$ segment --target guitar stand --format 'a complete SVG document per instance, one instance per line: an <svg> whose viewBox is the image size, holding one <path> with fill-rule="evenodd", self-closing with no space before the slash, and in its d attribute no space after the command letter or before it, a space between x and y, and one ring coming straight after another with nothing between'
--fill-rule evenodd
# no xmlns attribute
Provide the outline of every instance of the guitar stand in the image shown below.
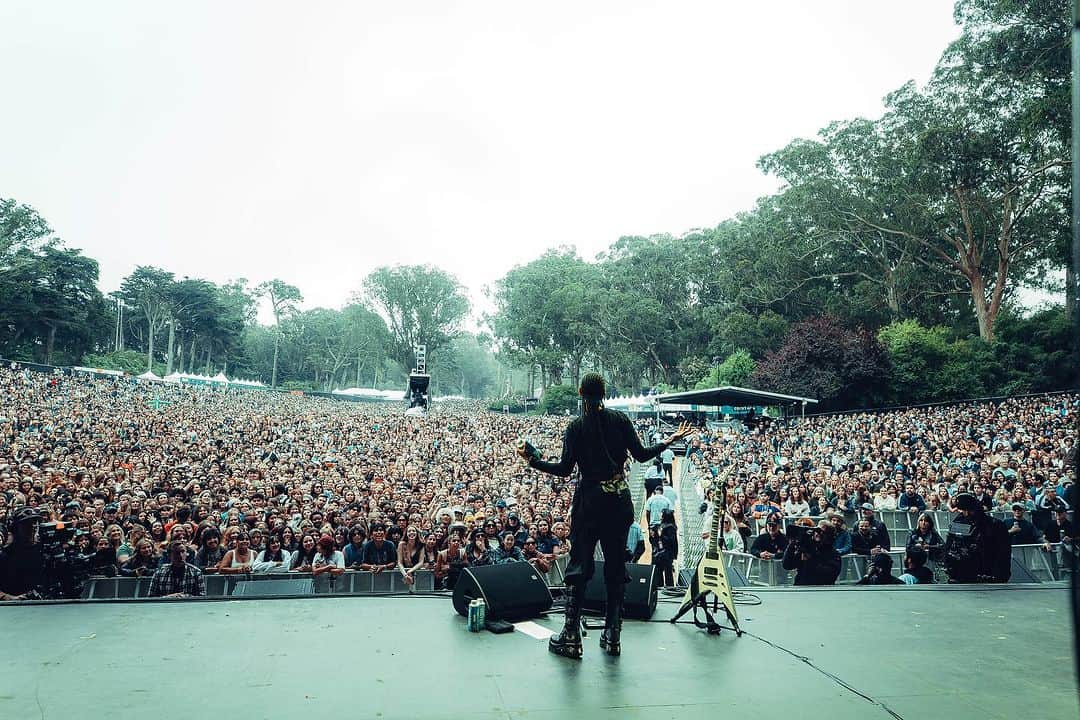
<svg viewBox="0 0 1080 720"><path fill-rule="evenodd" d="M706 630L708 635L719 635L724 627L717 622L714 615L719 614L720 607L719 596L707 590L699 593L691 599L684 603L678 612L669 622L676 623L687 611L693 610L693 622L696 627ZM736 620L725 605L724 610L733 626L725 629L734 630L739 638L743 633ZM697 614L699 609L704 613L705 622L700 621ZM710 610L709 596L712 595L712 601Z"/></svg>

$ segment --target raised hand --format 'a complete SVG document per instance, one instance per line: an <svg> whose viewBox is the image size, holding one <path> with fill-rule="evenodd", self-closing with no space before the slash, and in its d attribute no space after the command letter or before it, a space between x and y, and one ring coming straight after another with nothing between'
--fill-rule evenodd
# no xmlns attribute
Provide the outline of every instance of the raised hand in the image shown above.
<svg viewBox="0 0 1080 720"><path fill-rule="evenodd" d="M689 422L682 422L677 430L670 435L665 441L666 444L671 444L689 435L694 431Z"/></svg>

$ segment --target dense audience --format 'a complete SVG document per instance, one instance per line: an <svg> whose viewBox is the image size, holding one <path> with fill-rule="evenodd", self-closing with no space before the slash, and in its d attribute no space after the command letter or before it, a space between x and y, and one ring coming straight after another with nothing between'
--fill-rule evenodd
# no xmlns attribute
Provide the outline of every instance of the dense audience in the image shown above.
<svg viewBox="0 0 1080 720"><path fill-rule="evenodd" d="M972 493L985 511L1013 515L1006 523L1013 544L1056 543L1077 537L1068 514L1077 502L1074 472L1077 448L1075 431L1080 399L1075 393L882 412L798 418L772 423L757 423L753 429L734 423L703 432L688 447L690 470L702 488L710 488L719 474L728 471L724 538L729 550L739 545L732 538L735 529L753 555L767 560L782 554L788 542L780 527L785 523L816 525L812 518L827 518L835 549L841 554L854 553L874 557L890 550L890 535L876 514L882 511L908 512L916 519L906 549L915 572L927 559L937 560L944 542L930 511L956 512L952 500L960 493Z"/></svg>
<svg viewBox="0 0 1080 720"><path fill-rule="evenodd" d="M79 529L78 548L95 556L95 573L154 577L154 593L166 595L201 588L187 566L209 573L295 572L337 575L351 569L399 573L408 586L418 570L433 570L441 587L451 587L465 565L528 561L544 572L567 550L573 483L529 470L514 453L515 443L526 436L547 455L558 455L566 418L502 415L465 403L437 403L427 417L405 417L398 406L345 402L294 395L38 373L14 366L0 368L0 521L20 507L36 508L43 521L60 520ZM762 557L784 554L784 541L770 521L760 537L751 538L751 520L836 515L827 535L851 548L888 548L871 511L891 508L915 513L948 508L951 496L972 491L987 508L1049 513L1077 502L1069 461L1074 454L1078 396L1062 395L871 414L820 417L746 428L703 429L686 450L688 461L706 486L717 473L731 469L723 539L728 550L747 548ZM648 509L652 530L674 556L674 519L661 487ZM1025 539L1071 533L1065 513L1057 530L1038 529L1017 512L1014 534ZM920 526L920 535L908 546L932 558L942 538L935 528ZM856 527L845 527L843 512L863 514ZM10 526L0 533L6 544L13 537ZM670 577L670 558L660 569Z"/></svg>

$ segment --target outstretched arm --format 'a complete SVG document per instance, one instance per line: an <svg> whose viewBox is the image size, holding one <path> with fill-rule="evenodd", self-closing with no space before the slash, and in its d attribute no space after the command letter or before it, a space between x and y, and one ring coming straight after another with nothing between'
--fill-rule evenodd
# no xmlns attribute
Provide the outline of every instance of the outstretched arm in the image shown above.
<svg viewBox="0 0 1080 720"><path fill-rule="evenodd" d="M643 446L637 433L627 418L624 428L626 433L626 445L631 455L637 462L642 463L654 458L670 445L691 433L692 429L689 423L683 422L678 429L660 443L647 448Z"/></svg>
<svg viewBox="0 0 1080 720"><path fill-rule="evenodd" d="M522 457L526 458L530 467L545 472L561 477L568 477L576 463L576 459L569 426L568 425L564 438L561 459L557 464L530 457L525 452L524 447L519 447L518 452Z"/></svg>

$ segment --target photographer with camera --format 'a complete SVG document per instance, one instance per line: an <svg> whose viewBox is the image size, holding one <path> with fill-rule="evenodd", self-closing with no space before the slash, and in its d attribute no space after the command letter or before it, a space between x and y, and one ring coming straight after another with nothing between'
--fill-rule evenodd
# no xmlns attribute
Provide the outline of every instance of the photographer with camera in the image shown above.
<svg viewBox="0 0 1080 720"><path fill-rule="evenodd" d="M798 571L793 584L798 586L815 585L834 585L839 575L841 567L841 557L834 547L833 529L829 521L822 521L816 526L808 528L798 525L791 525L788 529L789 542L784 552L782 565L785 569Z"/></svg>
<svg viewBox="0 0 1080 720"><path fill-rule="evenodd" d="M38 531L42 516L33 508L24 506L15 510L9 518L9 525L13 534L13 542L0 553L0 601L32 599L39 595L46 582L45 554L39 541Z"/></svg>
<svg viewBox="0 0 1080 720"><path fill-rule="evenodd" d="M898 578L892 574L893 564L893 559L888 553L880 553L873 556L868 564L867 570L865 576L858 581L857 585L882 585L895 584L904 585L904 581Z"/></svg>

